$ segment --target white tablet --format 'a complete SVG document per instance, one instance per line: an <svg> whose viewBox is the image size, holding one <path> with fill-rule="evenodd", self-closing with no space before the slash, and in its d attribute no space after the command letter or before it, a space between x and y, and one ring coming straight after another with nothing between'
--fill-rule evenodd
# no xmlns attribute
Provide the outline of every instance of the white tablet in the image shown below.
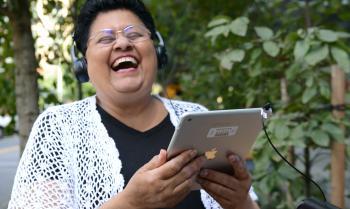
<svg viewBox="0 0 350 209"><path fill-rule="evenodd" d="M178 126L177 126L167 150L168 156L169 159L183 151L189 149L196 149L199 155L205 155L208 160L204 166L205 168L209 168L228 173L232 173L232 168L227 159L228 152L233 152L239 155L243 158L246 158L259 133L262 129L262 117L263 112L262 108L246 108L248 109L219 110L203 112L187 113L183 115Z"/></svg>

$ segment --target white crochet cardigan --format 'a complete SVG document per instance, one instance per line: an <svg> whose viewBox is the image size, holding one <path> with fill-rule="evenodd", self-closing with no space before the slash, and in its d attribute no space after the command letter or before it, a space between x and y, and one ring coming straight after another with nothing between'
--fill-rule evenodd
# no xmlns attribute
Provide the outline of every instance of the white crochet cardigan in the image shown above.
<svg viewBox="0 0 350 209"><path fill-rule="evenodd" d="M40 115L33 126L32 130L18 167L11 198L8 208L31 208L39 209L58 208L62 209L77 208L95 209L122 190L124 186L124 179L121 173L122 162L119 158L119 152L112 138L108 136L107 131L101 121L100 115L96 109L96 98L93 96L77 102L49 108ZM179 101L170 101L164 98L158 97L164 104L170 115L171 121L175 127L178 123L177 115L181 116L184 112L197 111L207 111L204 107L197 104ZM202 201L206 209L218 209L222 207L202 189L201 194ZM255 199L255 194L251 190L250 195Z"/></svg>

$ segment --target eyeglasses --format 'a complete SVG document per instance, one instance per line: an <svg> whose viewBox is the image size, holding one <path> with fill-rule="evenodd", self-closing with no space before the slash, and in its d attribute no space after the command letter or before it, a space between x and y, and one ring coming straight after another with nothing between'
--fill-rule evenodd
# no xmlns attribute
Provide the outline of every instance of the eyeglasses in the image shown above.
<svg viewBox="0 0 350 209"><path fill-rule="evenodd" d="M116 41L118 38L120 32L129 42L134 43L144 41L148 39L150 39L151 34L149 30L143 26L139 25L133 26L135 25L130 25L128 26L127 26L121 30L111 29L104 29L91 36L88 40L88 45L91 44L101 47L104 47L113 45Z"/></svg>

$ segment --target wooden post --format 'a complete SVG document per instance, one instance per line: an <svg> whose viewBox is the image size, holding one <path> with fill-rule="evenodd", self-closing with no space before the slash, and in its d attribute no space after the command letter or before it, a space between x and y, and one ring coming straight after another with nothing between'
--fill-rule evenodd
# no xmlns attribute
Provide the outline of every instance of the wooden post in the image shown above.
<svg viewBox="0 0 350 209"><path fill-rule="evenodd" d="M344 208L345 202L345 196L344 192L345 188L345 145L337 142L333 142L331 146L332 150L331 157L331 200L332 204L336 205L337 207ZM345 74L338 66L332 66L331 80L332 94L331 102L333 106L334 105L344 104L345 100L346 81ZM334 110L333 112L333 116L338 119L342 119L345 115L344 111L340 111ZM342 127L344 131L344 127L342 126Z"/></svg>
<svg viewBox="0 0 350 209"><path fill-rule="evenodd" d="M286 78L284 77L283 76L280 80L280 87L281 99L283 103L284 107L285 106L289 105L290 99L288 92L288 82ZM287 187L286 197L288 206L293 207L293 202L294 204L292 193L291 195L290 187L290 183L287 181L286 185ZM292 146L291 145L288 149L288 151L287 160L294 165L295 164L295 160L294 147Z"/></svg>

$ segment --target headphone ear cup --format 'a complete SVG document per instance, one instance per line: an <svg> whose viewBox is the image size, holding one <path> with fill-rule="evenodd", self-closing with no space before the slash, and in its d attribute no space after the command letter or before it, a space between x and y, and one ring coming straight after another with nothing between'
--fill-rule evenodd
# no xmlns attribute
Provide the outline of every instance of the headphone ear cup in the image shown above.
<svg viewBox="0 0 350 209"><path fill-rule="evenodd" d="M80 83L88 82L89 81L89 77L87 71L87 63L85 58L80 58L82 59L78 59L73 62L73 70L75 75L77 79Z"/></svg>
<svg viewBox="0 0 350 209"><path fill-rule="evenodd" d="M161 35L157 30L155 33L155 35L159 42L155 47L156 52L157 56L158 64L158 69L162 69L166 66L168 62L168 58L166 50L165 44Z"/></svg>
<svg viewBox="0 0 350 209"><path fill-rule="evenodd" d="M87 63L85 58L82 58L78 59L76 55L75 48L75 43L72 44L70 52L72 58L73 64L73 72L75 75L77 80L81 83L87 82L89 81L89 77L87 71Z"/></svg>
<svg viewBox="0 0 350 209"><path fill-rule="evenodd" d="M160 45L156 46L156 50L158 62L158 68L161 69L162 69L167 65L168 59L165 46L158 46Z"/></svg>

